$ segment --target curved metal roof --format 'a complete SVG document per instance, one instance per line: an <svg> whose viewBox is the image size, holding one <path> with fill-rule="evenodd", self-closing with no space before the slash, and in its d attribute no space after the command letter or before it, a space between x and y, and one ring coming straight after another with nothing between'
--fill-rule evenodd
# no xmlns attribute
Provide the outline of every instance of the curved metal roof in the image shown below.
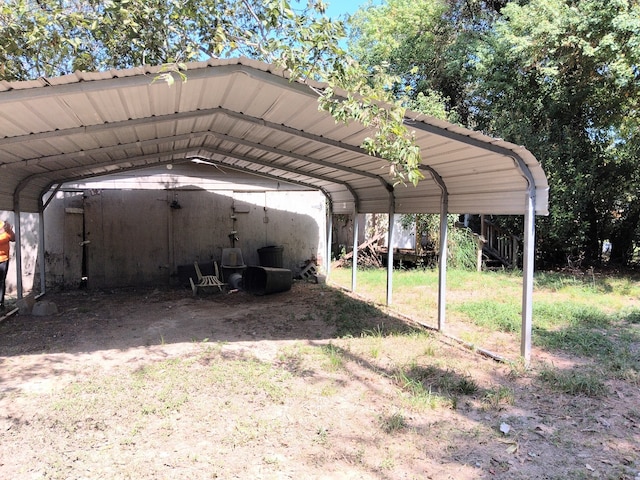
<svg viewBox="0 0 640 480"><path fill-rule="evenodd" d="M393 203L396 213L439 213L442 188L448 193L448 211L456 213L524 214L530 184L536 193L536 214L548 214L548 185L544 172L534 156L524 148L426 116L408 113L407 121L422 152L424 177L418 186L392 186L387 161L367 155L359 146L372 132L358 123L342 124L318 109L317 96L309 86L289 80L284 72L273 66L244 58L188 63L188 81L170 86L163 82L151 82L159 69L149 67L76 74L21 82L0 82L0 210L38 212L42 195L54 185L131 170L201 159L224 166L322 190L332 203L334 213L386 213Z"/></svg>

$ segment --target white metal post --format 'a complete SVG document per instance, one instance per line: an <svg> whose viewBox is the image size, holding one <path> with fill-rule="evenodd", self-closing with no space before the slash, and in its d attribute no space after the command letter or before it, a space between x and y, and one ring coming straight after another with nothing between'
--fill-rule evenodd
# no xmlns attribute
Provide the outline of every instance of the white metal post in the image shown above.
<svg viewBox="0 0 640 480"><path fill-rule="evenodd" d="M393 201L390 202L388 225L387 258L387 281L386 304L389 307L392 303L393 271L393 239L394 227L395 205Z"/></svg>
<svg viewBox="0 0 640 480"><path fill-rule="evenodd" d="M20 221L21 215L18 202L13 201L16 207L14 210L15 236L15 248L16 270L16 276L17 296L18 300L23 298L22 266L21 231L21 223Z"/></svg>
<svg viewBox="0 0 640 480"><path fill-rule="evenodd" d="M440 224L439 266L438 302L438 330L443 331L445 327L446 317L446 281L447 261L448 251L447 247L448 239L448 226L447 222L448 208L448 198L446 192L443 192L441 201Z"/></svg>
<svg viewBox="0 0 640 480"><path fill-rule="evenodd" d="M352 262L352 282L351 289L354 293L356 289L356 280L358 257L358 245L359 223L359 216L356 208L353 215L353 239Z"/></svg>
<svg viewBox="0 0 640 480"><path fill-rule="evenodd" d="M42 206L39 213L38 240L38 261L40 264L40 294L46 293L46 279L45 256L45 236L44 215L44 211Z"/></svg>
<svg viewBox="0 0 640 480"><path fill-rule="evenodd" d="M326 249L325 255L326 267L325 272L328 279L331 269L332 238L333 226L333 212L331 204L327 204L327 211L326 220L327 224L326 227Z"/></svg>
<svg viewBox="0 0 640 480"><path fill-rule="evenodd" d="M521 349L521 354L526 364L529 363L531 356L532 334L533 296L534 253L535 247L535 188L530 188L527 197L527 202L524 220L524 241L523 264L523 285L522 308Z"/></svg>

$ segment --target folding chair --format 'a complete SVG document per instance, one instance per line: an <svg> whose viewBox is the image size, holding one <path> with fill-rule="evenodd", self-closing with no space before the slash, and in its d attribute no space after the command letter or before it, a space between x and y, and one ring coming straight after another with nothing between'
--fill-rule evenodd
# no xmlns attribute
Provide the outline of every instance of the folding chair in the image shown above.
<svg viewBox="0 0 640 480"><path fill-rule="evenodd" d="M213 287L217 287L221 292L226 284L219 279L219 272L217 262L214 262L214 275L202 275L202 274L197 261L194 264L195 270L197 277L197 284L191 277L189 278L192 290L194 296L197 295L198 288Z"/></svg>

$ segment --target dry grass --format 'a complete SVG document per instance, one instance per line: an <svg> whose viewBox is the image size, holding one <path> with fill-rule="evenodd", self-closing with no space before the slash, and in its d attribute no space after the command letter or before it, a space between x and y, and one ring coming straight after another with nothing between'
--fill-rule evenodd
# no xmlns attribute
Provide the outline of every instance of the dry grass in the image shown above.
<svg viewBox="0 0 640 480"><path fill-rule="evenodd" d="M620 362L617 376L611 366L596 372L606 389L590 397L582 390L562 390L556 383L577 367L591 368L599 359L538 344L539 363L529 370L517 362L502 364L478 355L435 333L415 328L372 303L360 301L331 288L299 282L291 292L265 297L212 295L195 299L181 291L167 291L57 296L61 315L49 318L19 317L0 325L1 376L0 417L0 478L195 478L363 478L367 479L432 478L474 479L479 478L525 479L608 478L636 480L639 456L640 395L632 361ZM615 345L638 348L637 319L631 312L624 321L626 338L621 323L592 320L591 326L618 335ZM489 281L459 298L476 298ZM487 330L466 319L466 328L480 332ZM625 294L638 300L634 285ZM512 341L515 333L500 332ZM428 295L414 286L421 299Z"/></svg>

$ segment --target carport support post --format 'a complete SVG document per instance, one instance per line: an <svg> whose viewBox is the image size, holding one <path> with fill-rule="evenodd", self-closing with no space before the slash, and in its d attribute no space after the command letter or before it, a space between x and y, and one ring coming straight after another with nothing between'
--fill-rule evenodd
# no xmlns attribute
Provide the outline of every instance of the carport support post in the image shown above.
<svg viewBox="0 0 640 480"><path fill-rule="evenodd" d="M329 203L327 206L326 235L326 250L325 254L326 268L326 275L328 279L331 269L332 240L333 230L333 211L332 207Z"/></svg>
<svg viewBox="0 0 640 480"><path fill-rule="evenodd" d="M523 267L523 286L522 309L521 348L521 354L526 364L528 364L531 356L532 332L532 319L534 256L535 234L535 188L530 188L527 197L527 202L524 220L524 244Z"/></svg>
<svg viewBox="0 0 640 480"><path fill-rule="evenodd" d="M352 276L351 289L354 293L356 289L356 278L358 259L358 245L359 223L359 216L356 208L353 215L353 239L352 262Z"/></svg>
<svg viewBox="0 0 640 480"><path fill-rule="evenodd" d="M45 256L45 244L44 246L45 238L44 213L44 209L42 206L39 212L38 239L38 261L40 264L40 294L44 294L46 291L46 279Z"/></svg>
<svg viewBox="0 0 640 480"><path fill-rule="evenodd" d="M16 276L17 296L18 300L23 298L22 271L22 262L21 239L21 223L20 221L21 215L18 202L14 200L14 206L15 204L14 212L15 232L15 247L16 269Z"/></svg>
<svg viewBox="0 0 640 480"><path fill-rule="evenodd" d="M387 257L387 281L386 304L388 306L392 305L393 267L393 237L394 227L395 205L392 199L390 203L388 225L388 235L387 248L388 252Z"/></svg>
<svg viewBox="0 0 640 480"><path fill-rule="evenodd" d="M443 331L445 327L446 311L446 281L447 259L448 253L447 248L448 238L448 224L447 220L448 210L448 199L447 194L443 192L441 205L440 220L439 271L438 298L438 330Z"/></svg>

